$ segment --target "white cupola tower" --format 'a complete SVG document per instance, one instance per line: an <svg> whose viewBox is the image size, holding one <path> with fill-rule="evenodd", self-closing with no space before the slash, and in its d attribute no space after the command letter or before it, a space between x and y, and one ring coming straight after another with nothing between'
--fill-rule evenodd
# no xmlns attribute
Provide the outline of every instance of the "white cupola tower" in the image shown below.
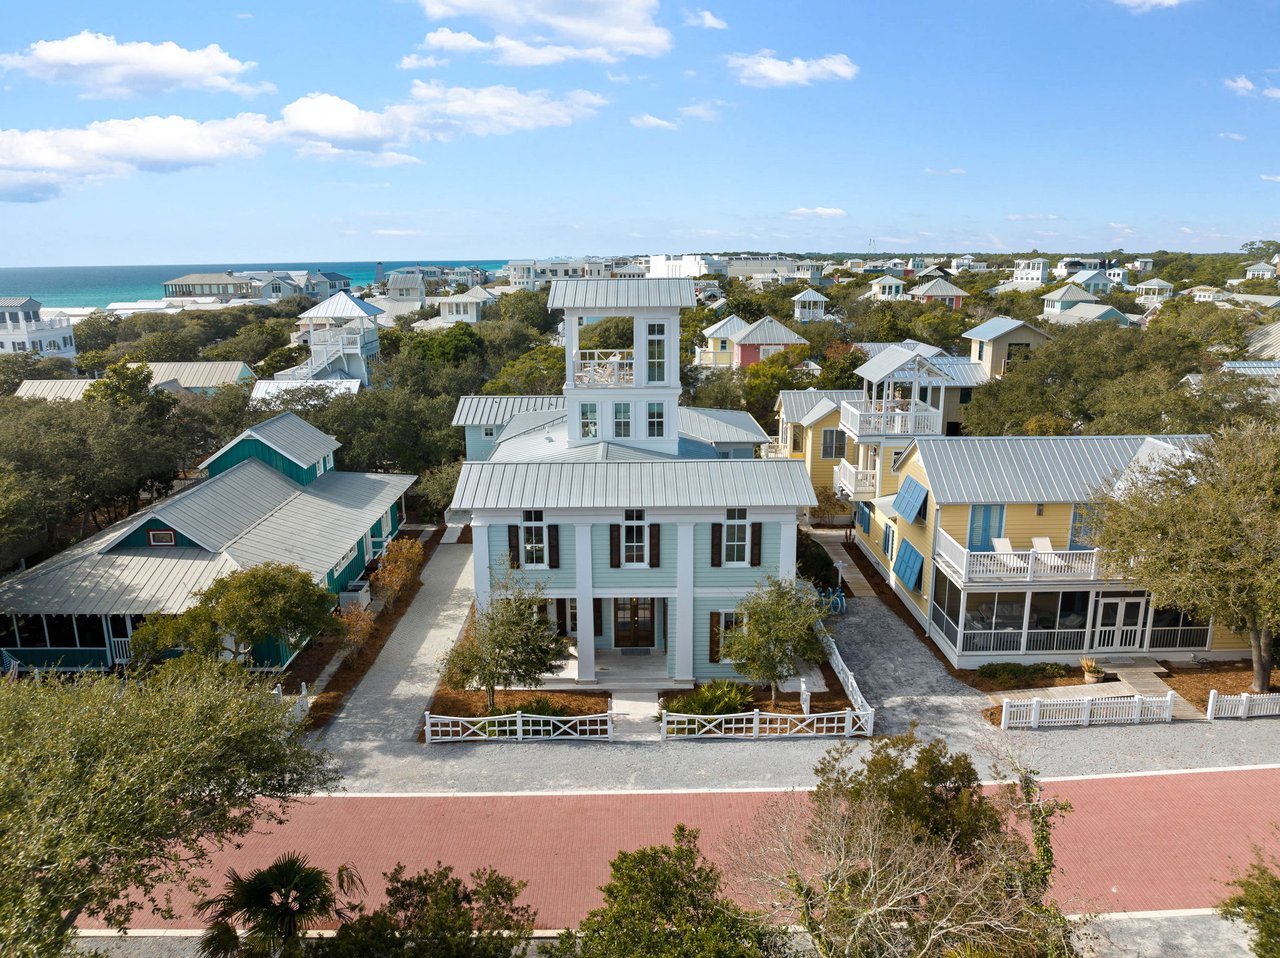
<svg viewBox="0 0 1280 958"><path fill-rule="evenodd" d="M794 306L794 320L800 323L806 323L823 320L825 313L825 309L829 299L810 287L792 298Z"/></svg>

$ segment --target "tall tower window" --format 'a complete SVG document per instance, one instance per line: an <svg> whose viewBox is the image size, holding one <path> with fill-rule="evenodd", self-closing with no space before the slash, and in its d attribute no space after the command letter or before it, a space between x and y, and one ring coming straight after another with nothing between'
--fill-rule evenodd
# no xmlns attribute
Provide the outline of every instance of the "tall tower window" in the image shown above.
<svg viewBox="0 0 1280 958"><path fill-rule="evenodd" d="M665 330L665 324L659 323L648 323L647 328L647 382L652 383L666 383Z"/></svg>
<svg viewBox="0 0 1280 958"><path fill-rule="evenodd" d="M649 402L648 407L648 438L663 438L665 434L665 408L663 402Z"/></svg>
<svg viewBox="0 0 1280 958"><path fill-rule="evenodd" d="M580 406L580 433L582 438L598 438L598 408L596 402L582 402Z"/></svg>

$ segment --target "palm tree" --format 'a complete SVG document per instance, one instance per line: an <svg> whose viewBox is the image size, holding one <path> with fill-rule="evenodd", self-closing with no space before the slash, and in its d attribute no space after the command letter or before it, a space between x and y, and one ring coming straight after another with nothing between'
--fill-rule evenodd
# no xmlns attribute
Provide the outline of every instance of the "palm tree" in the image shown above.
<svg viewBox="0 0 1280 958"><path fill-rule="evenodd" d="M346 921L352 914L353 902L339 900L339 894L347 898L364 892L364 885L357 871L350 863L340 866L332 879L324 869L310 865L306 855L287 851L267 867L253 870L242 876L234 869L229 869L223 893L199 903L196 912L209 923L200 945L203 958L291 958L302 954L301 934L327 920ZM243 925L245 932L242 940L235 928Z"/></svg>

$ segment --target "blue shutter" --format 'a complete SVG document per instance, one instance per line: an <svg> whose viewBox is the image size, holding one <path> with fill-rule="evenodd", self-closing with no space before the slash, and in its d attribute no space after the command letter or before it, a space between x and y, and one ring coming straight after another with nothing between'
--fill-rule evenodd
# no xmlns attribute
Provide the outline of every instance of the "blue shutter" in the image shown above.
<svg viewBox="0 0 1280 958"><path fill-rule="evenodd" d="M893 510L909 522L914 523L923 513L928 493L926 488L913 478L908 476L904 478L901 486L893 501Z"/></svg>
<svg viewBox="0 0 1280 958"><path fill-rule="evenodd" d="M992 538L1001 536L1003 531L1004 505L972 505L971 510L968 540L968 549L972 552L993 552Z"/></svg>
<svg viewBox="0 0 1280 958"><path fill-rule="evenodd" d="M1094 547L1091 541L1094 532L1095 516L1093 507L1088 504L1075 504L1073 509L1068 549L1075 551L1092 550Z"/></svg>
<svg viewBox="0 0 1280 958"><path fill-rule="evenodd" d="M893 572L906 587L913 591L918 591L921 585L923 565L923 555L903 538L898 545L897 556L893 565Z"/></svg>
<svg viewBox="0 0 1280 958"><path fill-rule="evenodd" d="M857 509L857 521L864 534L869 534L871 521L871 511L869 506L864 502L859 502Z"/></svg>

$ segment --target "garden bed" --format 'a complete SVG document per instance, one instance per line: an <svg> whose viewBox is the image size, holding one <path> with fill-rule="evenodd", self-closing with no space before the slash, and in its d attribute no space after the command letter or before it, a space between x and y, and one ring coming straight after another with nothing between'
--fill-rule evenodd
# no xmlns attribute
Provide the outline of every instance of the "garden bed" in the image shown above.
<svg viewBox="0 0 1280 958"><path fill-rule="evenodd" d="M1249 692L1253 677L1252 663L1247 660L1241 661L1207 663L1200 668L1187 668L1182 664L1166 661L1159 663L1169 671L1168 675L1160 677L1166 684L1200 711L1207 711L1210 690L1216 690L1223 695L1232 695ZM1269 690L1274 693L1280 691L1274 676Z"/></svg>
<svg viewBox="0 0 1280 958"><path fill-rule="evenodd" d="M846 694L830 663L824 662L819 667L828 690L823 692L811 691L810 713L838 711L855 707ZM764 712L798 715L803 714L799 692L779 692L776 705L771 704L770 688L766 685L749 686L752 693L752 699L746 710L758 709ZM667 704L677 697L688 693L690 689L673 689L660 692L659 699Z"/></svg>
<svg viewBox="0 0 1280 958"><path fill-rule="evenodd" d="M547 700L555 707L572 716L600 714L609 711L611 694L605 691L552 691L533 689L495 690L496 714L509 714L534 699ZM459 717L481 717L489 714L485 692L481 690L458 690L442 687L437 690L427 706L426 711L439 715Z"/></svg>
<svg viewBox="0 0 1280 958"><path fill-rule="evenodd" d="M982 676L977 670L957 669L953 672L956 678L975 689L989 694L1017 690L1078 686L1085 683L1083 671L1077 667L1066 667L1069 673L1062 676L1037 674L1032 670L1037 663L1026 663L1027 672L996 676ZM1103 681L1115 681L1113 677Z"/></svg>

